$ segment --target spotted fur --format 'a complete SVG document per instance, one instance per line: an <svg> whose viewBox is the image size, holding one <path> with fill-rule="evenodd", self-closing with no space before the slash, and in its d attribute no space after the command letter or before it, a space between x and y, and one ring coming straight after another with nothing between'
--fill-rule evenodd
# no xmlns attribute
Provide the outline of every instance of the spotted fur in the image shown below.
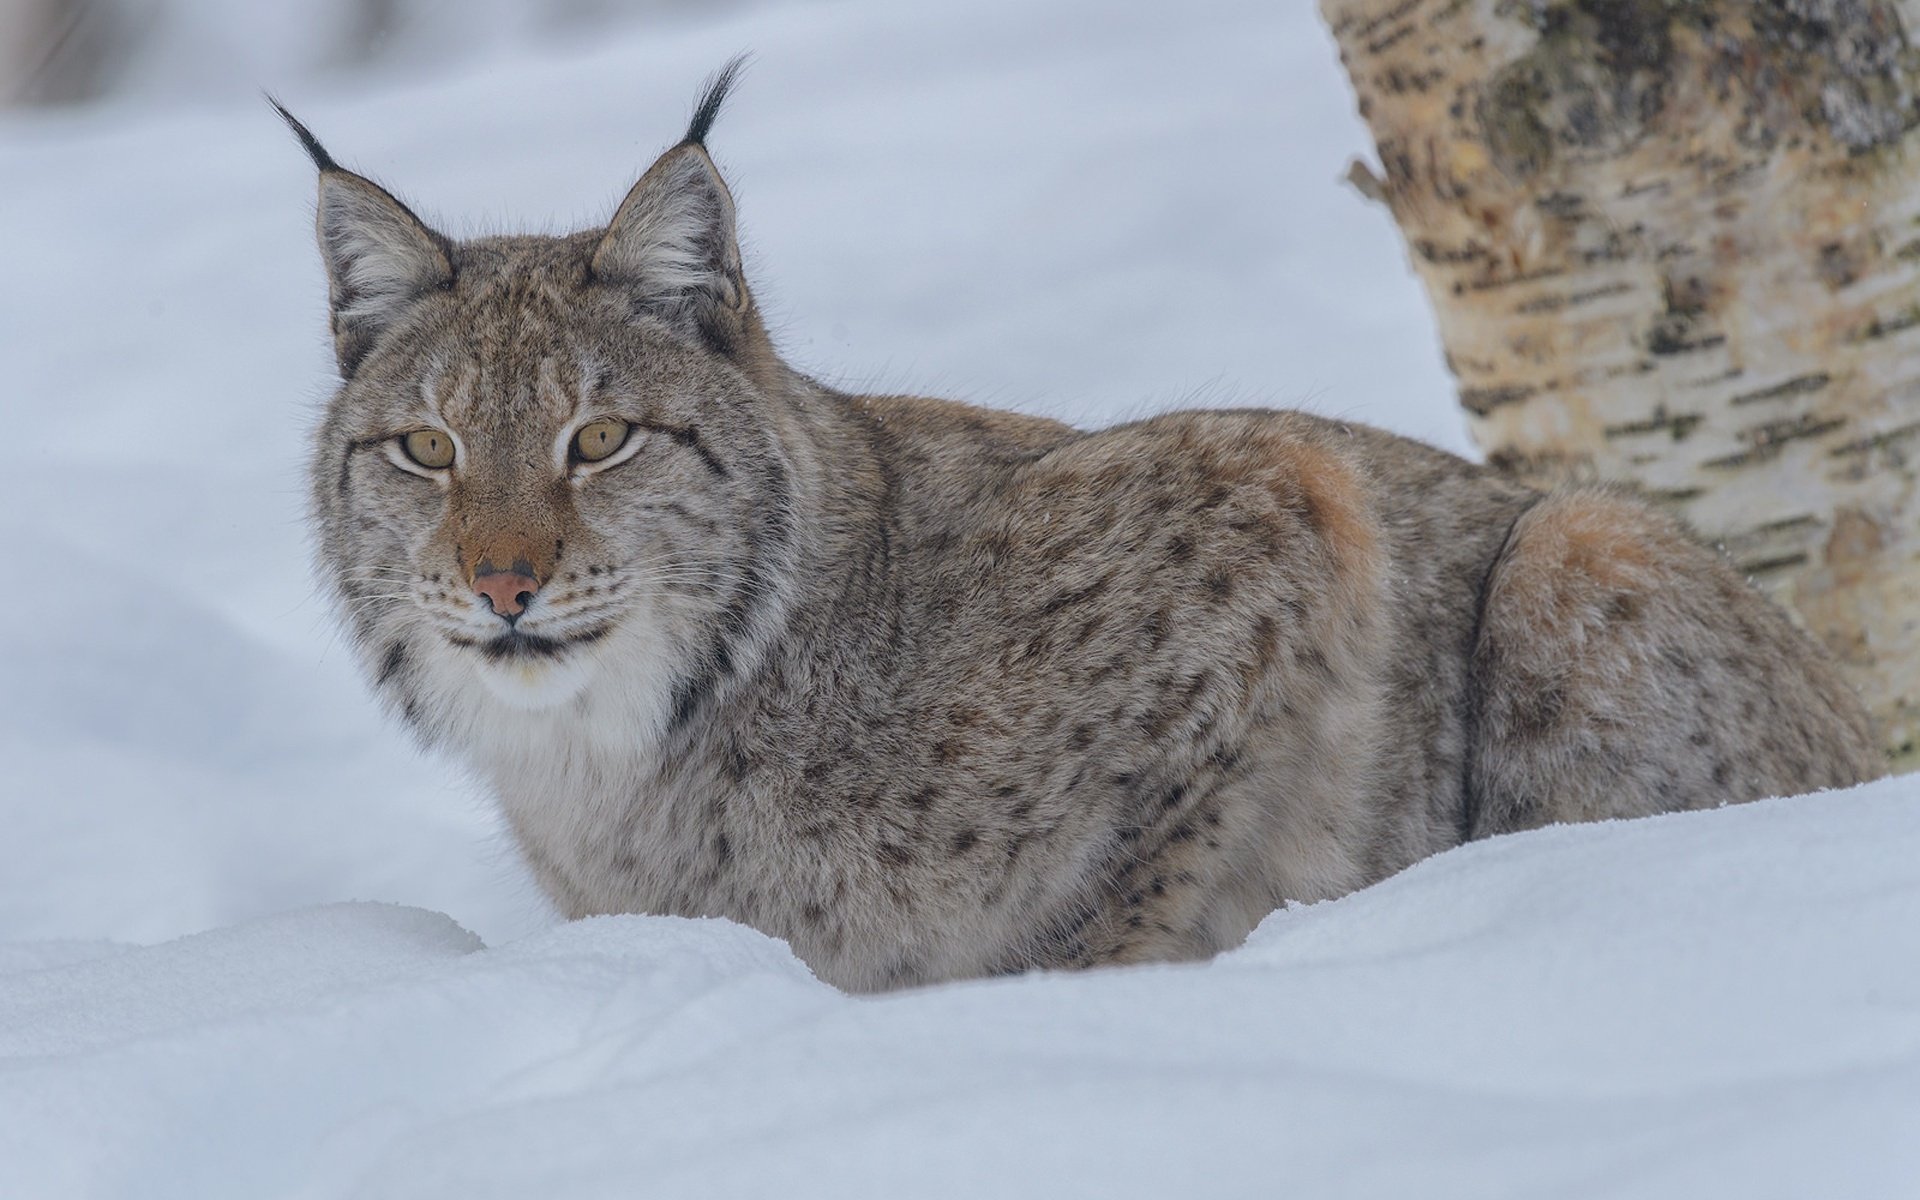
<svg viewBox="0 0 1920 1200"><path fill-rule="evenodd" d="M1234 944L1279 903L1339 896L1464 839L1546 823L1690 808L1856 781L1879 770L1864 715L1816 647L1706 549L1631 499L1588 489L1543 496L1451 455L1372 429L1281 411L1177 412L1098 432L926 398L844 395L791 371L773 351L740 268L730 195L701 144L726 80L703 100L695 129L646 173L606 228L563 237L441 238L383 189L342 169L301 129L321 171L320 226L343 382L314 441L311 483L320 567L376 692L424 741L473 766L489 781L537 878L568 915L629 911L732 917L784 938L827 981L864 990L1040 968L1202 957ZM541 584L511 631L474 590L474 571L509 557ZM600 470L568 463L571 431L606 415L630 422L633 439ZM419 427L447 430L459 458L439 475L408 466L394 439Z"/></svg>

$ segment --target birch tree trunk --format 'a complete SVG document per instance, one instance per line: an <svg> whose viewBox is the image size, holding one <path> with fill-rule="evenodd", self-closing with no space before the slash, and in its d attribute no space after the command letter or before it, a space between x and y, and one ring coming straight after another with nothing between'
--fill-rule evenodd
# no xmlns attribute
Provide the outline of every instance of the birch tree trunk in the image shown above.
<svg viewBox="0 0 1920 1200"><path fill-rule="evenodd" d="M1630 481L1713 539L1832 649L1868 701L1896 758L1912 758L1920 717L1920 225L1920 54L1909 42L1920 0L1320 0L1386 171L1382 180L1356 164L1354 182L1390 207L1429 295L1474 436L1491 460L1535 479L1594 478Z"/></svg>

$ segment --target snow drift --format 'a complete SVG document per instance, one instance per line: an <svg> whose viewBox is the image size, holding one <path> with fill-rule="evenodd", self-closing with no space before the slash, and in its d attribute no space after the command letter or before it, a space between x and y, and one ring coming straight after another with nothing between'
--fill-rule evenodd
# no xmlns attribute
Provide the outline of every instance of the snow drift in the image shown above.
<svg viewBox="0 0 1920 1200"><path fill-rule="evenodd" d="M1438 856L1363 894L1273 914L1242 948L1210 963L1017 978L860 999L818 984L782 944L730 923L633 916L591 919L490 948L442 914L362 902L308 909L150 947L50 946L0 963L0 1194L12 1196L1059 1196L1902 1196L1920 1179L1920 793L1910 779L1837 794L1497 839Z"/></svg>

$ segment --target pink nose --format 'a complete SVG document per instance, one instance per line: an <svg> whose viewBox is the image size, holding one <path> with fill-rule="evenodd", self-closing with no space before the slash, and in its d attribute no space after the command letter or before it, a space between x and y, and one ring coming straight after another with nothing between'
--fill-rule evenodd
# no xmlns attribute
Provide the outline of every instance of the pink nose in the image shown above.
<svg viewBox="0 0 1920 1200"><path fill-rule="evenodd" d="M504 571L494 568L491 563L483 563L473 579L473 585L477 593L487 598L494 612L502 617L514 617L522 613L538 588L539 582L530 572L521 570L526 564L516 562L514 570Z"/></svg>

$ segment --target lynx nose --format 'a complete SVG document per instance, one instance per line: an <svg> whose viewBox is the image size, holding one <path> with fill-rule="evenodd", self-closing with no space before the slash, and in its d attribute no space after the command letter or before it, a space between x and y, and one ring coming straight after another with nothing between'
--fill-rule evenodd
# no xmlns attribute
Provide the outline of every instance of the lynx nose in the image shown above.
<svg viewBox="0 0 1920 1200"><path fill-rule="evenodd" d="M512 620L522 613L539 587L539 581L534 577L532 567L524 561L515 561L510 570L503 570L494 566L491 561L483 561L475 573L472 585L478 594L486 597L495 613Z"/></svg>

